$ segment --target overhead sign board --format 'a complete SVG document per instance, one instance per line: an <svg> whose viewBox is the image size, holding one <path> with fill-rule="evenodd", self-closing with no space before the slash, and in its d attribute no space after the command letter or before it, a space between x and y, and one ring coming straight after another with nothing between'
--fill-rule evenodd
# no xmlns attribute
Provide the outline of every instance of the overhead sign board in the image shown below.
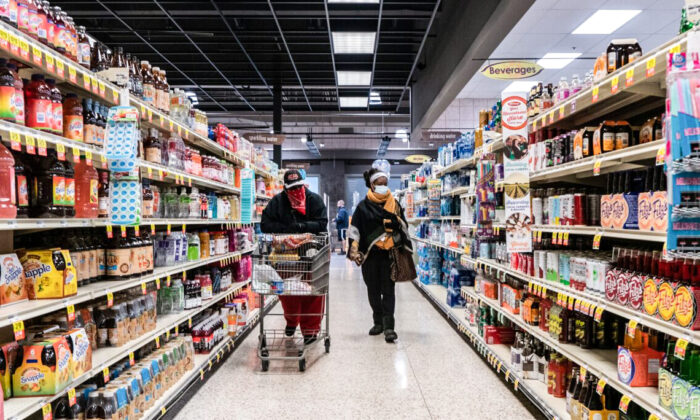
<svg viewBox="0 0 700 420"><path fill-rule="evenodd" d="M423 129L422 132L422 138L421 138L423 142L450 142L454 141L461 136L462 133L459 131L442 131Z"/></svg>
<svg viewBox="0 0 700 420"><path fill-rule="evenodd" d="M310 167L310 163L308 162L284 162L282 166L286 169L302 169L307 171Z"/></svg>
<svg viewBox="0 0 700 420"><path fill-rule="evenodd" d="M244 133L243 136L244 138L253 143L266 144L277 145L281 145L284 141L287 135L281 134L273 134L261 132L250 132L248 133Z"/></svg>
<svg viewBox="0 0 700 420"><path fill-rule="evenodd" d="M524 79L532 77L539 74L543 69L542 67L534 62L521 60L515 60L511 61L502 61L488 65L481 70L481 74L489 78L503 80Z"/></svg>
<svg viewBox="0 0 700 420"><path fill-rule="evenodd" d="M405 158L406 162L417 164L421 164L425 162L431 161L431 157L426 155L410 155Z"/></svg>

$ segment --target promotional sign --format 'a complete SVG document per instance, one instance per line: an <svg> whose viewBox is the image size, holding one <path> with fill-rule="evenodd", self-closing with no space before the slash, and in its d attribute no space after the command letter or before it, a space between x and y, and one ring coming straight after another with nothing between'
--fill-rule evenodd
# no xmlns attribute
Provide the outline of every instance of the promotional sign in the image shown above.
<svg viewBox="0 0 700 420"><path fill-rule="evenodd" d="M527 102L525 93L508 93L504 92L502 96L502 120L504 144L504 181L507 252L532 252L530 194L529 182L527 124Z"/></svg>
<svg viewBox="0 0 700 420"><path fill-rule="evenodd" d="M503 80L523 79L532 77L540 73L543 69L540 65L530 61L515 60L513 61L504 61L488 65L481 70L481 74L489 78Z"/></svg>
<svg viewBox="0 0 700 420"><path fill-rule="evenodd" d="M421 139L424 142L450 142L454 141L461 136L462 132L460 131L437 131L433 130L423 129Z"/></svg>
<svg viewBox="0 0 700 420"><path fill-rule="evenodd" d="M308 171L310 167L310 163L308 162L284 162L282 166L286 169L295 169Z"/></svg>
<svg viewBox="0 0 700 420"><path fill-rule="evenodd" d="M242 134L244 138L253 143L264 144L277 145L281 145L284 141L287 135L281 134L273 134L262 132L249 132Z"/></svg>
<svg viewBox="0 0 700 420"><path fill-rule="evenodd" d="M430 161L432 157L425 155L415 154L417 155L410 155L405 158L406 161L410 163L419 164Z"/></svg>

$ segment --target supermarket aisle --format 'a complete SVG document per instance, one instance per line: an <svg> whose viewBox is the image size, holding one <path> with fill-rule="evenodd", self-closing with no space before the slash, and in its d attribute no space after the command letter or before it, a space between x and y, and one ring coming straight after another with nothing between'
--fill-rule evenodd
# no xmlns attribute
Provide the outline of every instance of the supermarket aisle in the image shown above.
<svg viewBox="0 0 700 420"><path fill-rule="evenodd" d="M271 362L270 372L262 373L256 351L257 333L251 334L211 379L205 384L176 417L181 420L204 417L216 419L299 418L408 418L415 419L468 417L478 419L533 418L513 394L505 390L501 382L428 302L412 284L402 284L397 289L397 307L396 322L399 341L394 345L385 344L383 337L371 337L366 334L371 324L371 315L360 271L341 257L333 256L331 279L331 329L332 343L330 355L322 354L322 346L316 346L305 373L298 373L296 363ZM281 311L279 304L274 310Z"/></svg>

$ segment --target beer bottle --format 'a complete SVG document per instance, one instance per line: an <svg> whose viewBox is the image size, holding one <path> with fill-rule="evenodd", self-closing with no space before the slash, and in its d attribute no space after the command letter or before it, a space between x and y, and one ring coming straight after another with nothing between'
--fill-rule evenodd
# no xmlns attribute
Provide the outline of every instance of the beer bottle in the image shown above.
<svg viewBox="0 0 700 420"><path fill-rule="evenodd" d="M566 397L566 411L572 416L571 409L571 405L572 399L577 387L579 387L580 392L579 369L575 365L572 369L571 376L569 383L569 386L567 390Z"/></svg>

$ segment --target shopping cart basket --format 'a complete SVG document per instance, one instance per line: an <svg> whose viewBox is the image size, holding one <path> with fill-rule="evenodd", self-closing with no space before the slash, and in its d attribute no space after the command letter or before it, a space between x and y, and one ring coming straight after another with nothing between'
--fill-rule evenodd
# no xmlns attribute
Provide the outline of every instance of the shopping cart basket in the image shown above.
<svg viewBox="0 0 700 420"><path fill-rule="evenodd" d="M266 234L260 236L257 248L253 255L254 263L252 281L252 290L260 295L261 307L265 295L276 295L282 298L289 296L301 297L306 296L323 296L324 303L319 313L284 314L288 316L298 316L302 321L301 326L305 317L319 318L319 328L306 335L316 335L315 343L324 342L326 354L330 349L328 290L331 249L328 234L321 235L305 234ZM300 372L306 369L306 353L311 344L305 345L304 335L307 331L296 332L291 336L286 336L284 328L266 328L265 317L270 316L281 316L281 314L261 314L258 353L264 371L268 370L270 360L291 360L298 361Z"/></svg>

